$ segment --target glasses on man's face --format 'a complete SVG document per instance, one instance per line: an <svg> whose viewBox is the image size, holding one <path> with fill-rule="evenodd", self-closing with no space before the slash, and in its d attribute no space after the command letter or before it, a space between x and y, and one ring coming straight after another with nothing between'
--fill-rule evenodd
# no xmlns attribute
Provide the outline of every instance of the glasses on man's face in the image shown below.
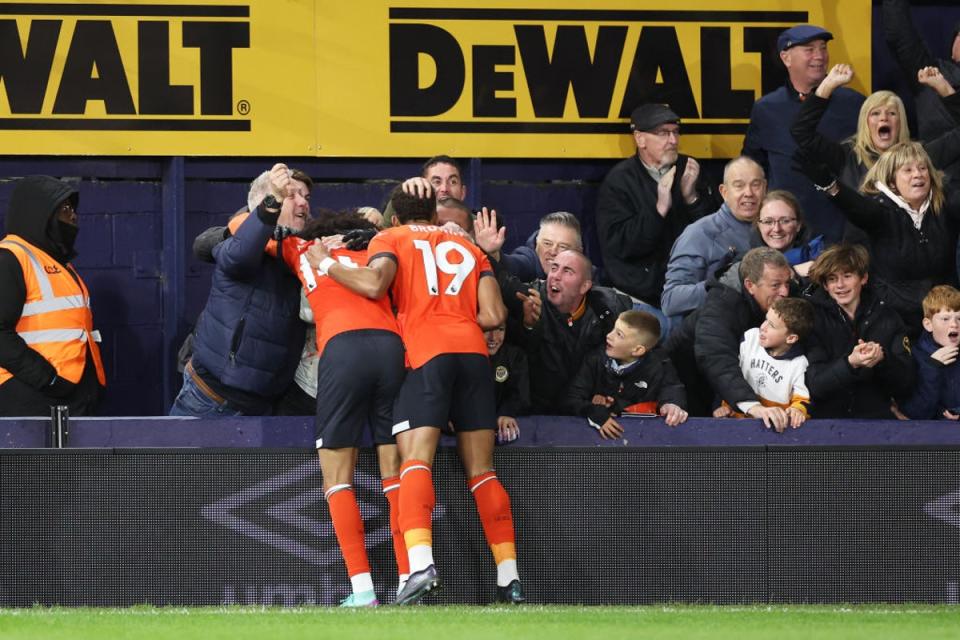
<svg viewBox="0 0 960 640"><path fill-rule="evenodd" d="M659 129L649 132L650 133L662 139L667 139L672 136L673 137L679 139L680 135L680 131L678 127L677 129Z"/></svg>
<svg viewBox="0 0 960 640"><path fill-rule="evenodd" d="M758 224L765 227L774 227L774 226L783 228L789 226L791 226L797 222L797 218L785 218L775 219L767 218L758 220Z"/></svg>

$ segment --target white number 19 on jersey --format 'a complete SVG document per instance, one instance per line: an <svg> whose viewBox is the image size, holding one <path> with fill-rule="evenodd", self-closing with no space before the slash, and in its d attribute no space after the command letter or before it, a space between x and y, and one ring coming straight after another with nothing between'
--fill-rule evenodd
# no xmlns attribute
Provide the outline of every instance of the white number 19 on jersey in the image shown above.
<svg viewBox="0 0 960 640"><path fill-rule="evenodd" d="M464 282L476 265L476 258L465 248L454 241L445 241L437 244L435 252L428 241L422 240L413 240L416 249L420 251L422 256L429 294L433 296L439 295L438 270L454 277L444 291L444 295L458 295ZM451 263L448 258L452 251L462 256L462 261L458 263Z"/></svg>

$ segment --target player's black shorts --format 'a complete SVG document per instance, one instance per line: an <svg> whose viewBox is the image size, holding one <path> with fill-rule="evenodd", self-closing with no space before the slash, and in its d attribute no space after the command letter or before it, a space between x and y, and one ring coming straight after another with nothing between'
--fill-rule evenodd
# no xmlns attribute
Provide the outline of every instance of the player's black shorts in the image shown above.
<svg viewBox="0 0 960 640"><path fill-rule="evenodd" d="M424 426L443 428L450 420L457 432L496 428L495 391L493 375L488 358L484 355L455 353L436 356L419 368L408 371L406 378L395 402L393 434Z"/></svg>
<svg viewBox="0 0 960 640"><path fill-rule="evenodd" d="M336 335L327 342L319 361L318 372L316 433L316 447L329 449L360 446L364 424L370 424L375 444L394 444L394 439L391 433L393 404L404 378L404 351L399 335L388 331L371 329L350 331Z"/></svg>

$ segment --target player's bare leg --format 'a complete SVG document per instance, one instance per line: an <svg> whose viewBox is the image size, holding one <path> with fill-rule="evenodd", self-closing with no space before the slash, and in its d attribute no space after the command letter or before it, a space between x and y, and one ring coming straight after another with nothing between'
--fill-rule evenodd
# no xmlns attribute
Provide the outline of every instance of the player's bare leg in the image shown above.
<svg viewBox="0 0 960 640"><path fill-rule="evenodd" d="M495 430L482 430L461 432L457 434L457 449L463 465L469 488L473 496L488 544L493 554L497 570L497 601L519 604L525 600L517 569L515 537L509 496L497 477L493 467L493 452L495 444Z"/></svg>
<svg viewBox="0 0 960 640"><path fill-rule="evenodd" d="M432 465L440 437L440 428L420 427L397 433L397 442L402 462L400 469L400 524L410 563L410 576L405 586L398 595L397 604L413 604L430 591L440 586L432 555L432 513L435 503L435 496L432 478Z"/></svg>

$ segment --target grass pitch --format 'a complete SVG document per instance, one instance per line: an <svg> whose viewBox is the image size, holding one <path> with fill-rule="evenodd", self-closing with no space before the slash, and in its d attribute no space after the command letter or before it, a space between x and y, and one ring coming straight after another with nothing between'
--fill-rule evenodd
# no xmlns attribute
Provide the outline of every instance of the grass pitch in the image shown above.
<svg viewBox="0 0 960 640"><path fill-rule="evenodd" d="M226 608L158 608L141 606L124 609L42 608L0 610L0 637L4 640L36 639L93 640L147 638L154 640L223 639L314 640L333 638L340 640L369 639L410 640L506 640L518 638L548 638L552 640L619 640L626 638L752 640L756 638L874 640L893 638L935 640L960 638L960 607L919 605L875 605L867 606L687 606L597 607L535 606L515 608L450 606L429 606L405 608L383 607L373 610L341 610L333 607L291 608L230 607Z"/></svg>

